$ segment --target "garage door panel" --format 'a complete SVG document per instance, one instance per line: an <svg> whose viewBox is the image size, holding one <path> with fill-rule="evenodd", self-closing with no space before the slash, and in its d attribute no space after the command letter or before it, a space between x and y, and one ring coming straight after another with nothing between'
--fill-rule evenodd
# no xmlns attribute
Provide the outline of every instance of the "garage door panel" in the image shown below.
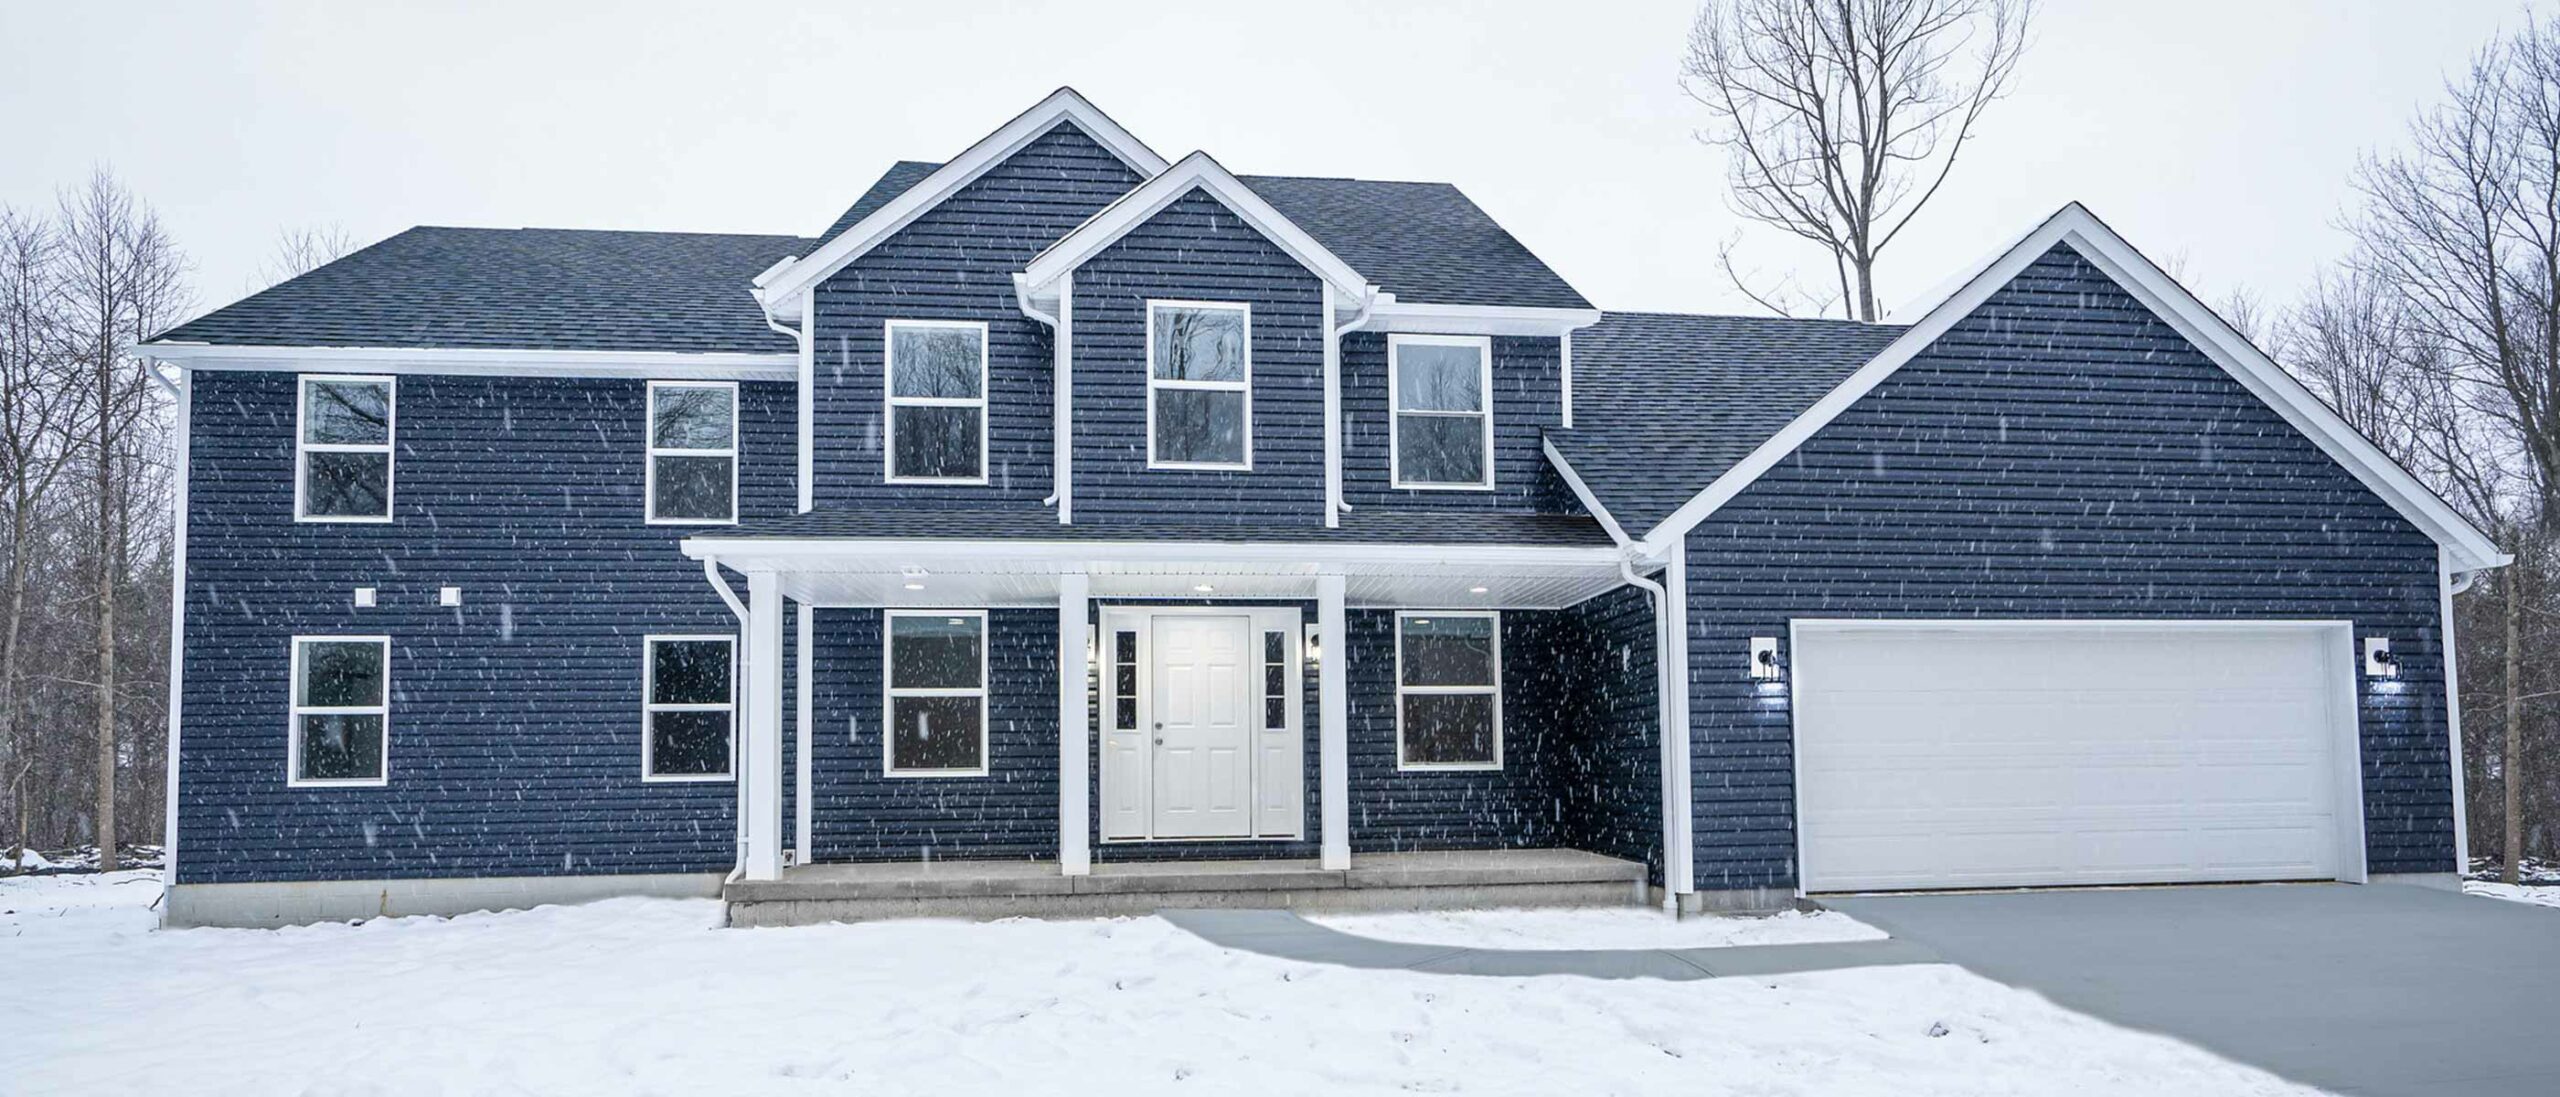
<svg viewBox="0 0 2560 1097"><path fill-rule="evenodd" d="M2338 765L2332 711L2331 634L2308 628L1967 628L1827 628L1800 632L1795 660L1802 872L1810 890L2319 878L2339 874Z"/></svg>

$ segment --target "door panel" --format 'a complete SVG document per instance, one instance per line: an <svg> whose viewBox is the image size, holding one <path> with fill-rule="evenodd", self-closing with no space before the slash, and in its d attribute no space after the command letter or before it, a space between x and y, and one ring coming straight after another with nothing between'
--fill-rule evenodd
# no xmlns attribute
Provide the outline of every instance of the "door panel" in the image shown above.
<svg viewBox="0 0 2560 1097"><path fill-rule="evenodd" d="M1153 833L1155 837L1246 837L1252 834L1250 751L1255 728L1247 713L1259 712L1247 691L1253 680L1247 617L1179 614L1155 616L1151 626L1153 657L1150 719L1153 723Z"/></svg>

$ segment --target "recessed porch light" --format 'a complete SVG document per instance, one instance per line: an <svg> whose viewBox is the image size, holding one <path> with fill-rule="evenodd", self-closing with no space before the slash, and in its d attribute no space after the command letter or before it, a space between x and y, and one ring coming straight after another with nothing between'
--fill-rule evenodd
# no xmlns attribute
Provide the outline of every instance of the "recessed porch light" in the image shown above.
<svg viewBox="0 0 2560 1097"><path fill-rule="evenodd" d="M904 589L911 591L920 591L924 589L924 583L914 581L910 581L903 584Z"/></svg>
<svg viewBox="0 0 2560 1097"><path fill-rule="evenodd" d="M1488 587L1479 585L1475 586L1469 588L1469 593L1474 594L1484 594L1488 592Z"/></svg>
<svg viewBox="0 0 2560 1097"><path fill-rule="evenodd" d="M1208 593L1213 592L1215 588L1212 584L1204 583L1194 584L1192 589L1197 592L1204 593Z"/></svg>

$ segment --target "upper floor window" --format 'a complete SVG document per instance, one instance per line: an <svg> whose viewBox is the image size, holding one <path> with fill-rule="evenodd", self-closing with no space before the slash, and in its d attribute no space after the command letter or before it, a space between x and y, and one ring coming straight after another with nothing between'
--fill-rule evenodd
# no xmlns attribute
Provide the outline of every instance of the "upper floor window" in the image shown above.
<svg viewBox="0 0 2560 1097"><path fill-rule="evenodd" d="M730 382L652 381L648 384L647 522L665 524L719 524L735 522L738 472L737 386Z"/></svg>
<svg viewBox="0 0 2560 1097"><path fill-rule="evenodd" d="M987 479L987 327L986 323L890 320L886 325L886 478L893 482L985 483Z"/></svg>
<svg viewBox="0 0 2560 1097"><path fill-rule="evenodd" d="M296 520L315 522L389 522L391 517L395 382L391 377L305 375L299 379L296 490Z"/></svg>
<svg viewBox="0 0 2560 1097"><path fill-rule="evenodd" d="M288 785L305 787L378 786L387 782L388 663L389 639L383 636L299 636L292 639Z"/></svg>
<svg viewBox="0 0 2560 1097"><path fill-rule="evenodd" d="M1502 767L1499 616L1493 612L1402 612L1397 620L1398 766L1404 769L1498 769Z"/></svg>
<svg viewBox="0 0 2560 1097"><path fill-rule="evenodd" d="M1401 488L1489 490L1492 486L1490 391L1490 338L1479 336L1389 335L1388 360L1393 422L1390 447L1393 484Z"/></svg>
<svg viewBox="0 0 2560 1097"><path fill-rule="evenodd" d="M1251 398L1250 310L1248 304L1150 300L1148 315L1149 467L1235 469L1251 468Z"/></svg>
<svg viewBox="0 0 2560 1097"><path fill-rule="evenodd" d="M644 781L726 780L732 771L734 716L734 638L726 635L654 636L644 637L645 655L643 690L644 732L642 747Z"/></svg>

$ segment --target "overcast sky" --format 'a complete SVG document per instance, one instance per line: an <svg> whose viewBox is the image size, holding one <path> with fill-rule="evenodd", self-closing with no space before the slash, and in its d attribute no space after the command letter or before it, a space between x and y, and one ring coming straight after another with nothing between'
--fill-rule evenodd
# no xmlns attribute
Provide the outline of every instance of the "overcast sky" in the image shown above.
<svg viewBox="0 0 2560 1097"><path fill-rule="evenodd" d="M104 164L159 209L195 263L198 304L208 308L241 296L287 226L337 225L365 243L415 224L816 233L895 158L946 159L1061 83L1075 86L1169 160L1205 148L1236 172L1454 181L1595 302L1617 310L1754 311L1714 268L1715 245L1742 225L1724 203L1721 157L1691 136L1704 117L1676 83L1691 3L1544 2L1499 5L1351 2L978 4L944 0L911 4L416 4L12 3L0 8L0 204L50 207L57 188ZM1995 107L1953 182L1883 263L1879 282L1889 307L1923 293L2067 201L2079 199L2212 300L2241 285L2281 301L2344 248L2336 227L2359 153L2392 145L2449 71L2520 12L2506 0L2046 0L2013 98ZM1743 228L1748 260L1820 273L1817 256L1765 229Z"/></svg>

